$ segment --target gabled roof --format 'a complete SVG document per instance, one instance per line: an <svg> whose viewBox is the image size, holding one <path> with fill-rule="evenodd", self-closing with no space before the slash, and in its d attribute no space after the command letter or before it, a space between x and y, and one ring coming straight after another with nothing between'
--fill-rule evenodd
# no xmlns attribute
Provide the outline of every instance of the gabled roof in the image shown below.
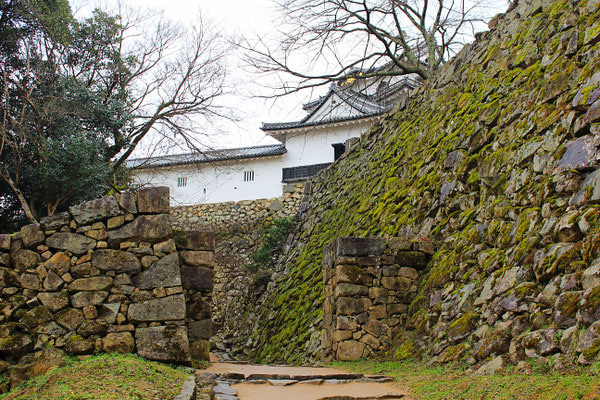
<svg viewBox="0 0 600 400"><path fill-rule="evenodd" d="M341 122L373 117L383 114L391 109L392 105L384 105L382 98L381 93L377 96L366 95L350 88L343 89L338 83L333 83L330 87L329 92L324 96L318 98L303 105L303 110L313 109L304 118L298 121L288 122L264 123L261 128L264 132L269 132ZM333 97L340 99L341 102L349 107L350 112L346 115L338 116L328 115L324 118L315 118L319 113ZM409 78L405 78L387 88L384 93L386 99L404 88L413 89L417 86L417 82Z"/></svg>
<svg viewBox="0 0 600 400"><path fill-rule="evenodd" d="M144 168L161 167L194 164L231 160L256 158L281 155L285 154L287 150L283 144L276 144L274 145L268 145L219 150L215 150L199 153L188 153L176 155L168 155L156 157L129 159L127 163L128 168Z"/></svg>

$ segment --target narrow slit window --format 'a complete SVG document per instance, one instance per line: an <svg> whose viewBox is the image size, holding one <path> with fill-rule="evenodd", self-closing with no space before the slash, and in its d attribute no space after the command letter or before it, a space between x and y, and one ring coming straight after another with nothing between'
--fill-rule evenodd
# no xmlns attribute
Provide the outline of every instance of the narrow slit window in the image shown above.
<svg viewBox="0 0 600 400"><path fill-rule="evenodd" d="M253 170L251 171L245 171L244 174L244 182L247 182L254 181L254 172Z"/></svg>
<svg viewBox="0 0 600 400"><path fill-rule="evenodd" d="M187 185L187 177L178 177L177 180L177 187L186 187Z"/></svg>

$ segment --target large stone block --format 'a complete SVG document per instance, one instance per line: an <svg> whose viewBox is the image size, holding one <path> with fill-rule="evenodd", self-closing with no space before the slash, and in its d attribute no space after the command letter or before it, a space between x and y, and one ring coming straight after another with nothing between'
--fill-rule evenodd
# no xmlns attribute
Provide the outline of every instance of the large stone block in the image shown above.
<svg viewBox="0 0 600 400"><path fill-rule="evenodd" d="M102 303L108 296L108 292L104 291L92 291L90 292L79 292L72 295L70 300L73 307L77 308L81 308L92 305L98 305Z"/></svg>
<svg viewBox="0 0 600 400"><path fill-rule="evenodd" d="M46 243L49 247L61 250L66 250L76 255L82 255L95 248L97 242L93 239L80 234L65 232L58 232L49 237L46 241Z"/></svg>
<svg viewBox="0 0 600 400"><path fill-rule="evenodd" d="M181 274L179 263L179 258L176 252L160 259L143 272L133 278L133 284L140 289L152 289L162 287L170 287L182 285Z"/></svg>
<svg viewBox="0 0 600 400"><path fill-rule="evenodd" d="M396 256L395 261L398 264L403 267L410 267L421 270L425 268L429 264L430 258L426 253L419 251L399 251Z"/></svg>
<svg viewBox="0 0 600 400"><path fill-rule="evenodd" d="M386 247L386 240L382 237L369 237L365 238L353 237L338 237L335 242L334 248L336 257L343 256L357 256L380 255L382 254Z"/></svg>
<svg viewBox="0 0 600 400"><path fill-rule="evenodd" d="M132 275L137 274L141 271L142 266L138 258L133 254L119 250L101 249L94 252L92 256L92 266L97 268L102 271L114 271L118 274L123 274L123 273Z"/></svg>
<svg viewBox="0 0 600 400"><path fill-rule="evenodd" d="M401 291L409 291L410 288L413 282L411 279L399 276L395 277L386 277L382 278L381 282L383 287L390 290Z"/></svg>
<svg viewBox="0 0 600 400"><path fill-rule="evenodd" d="M33 251L24 249L19 249L13 253L12 259L15 269L20 272L23 272L28 269L34 269L41 262L41 258L39 254Z"/></svg>
<svg viewBox="0 0 600 400"><path fill-rule="evenodd" d="M41 227L45 230L58 230L65 226L69 224L70 216L69 212L63 212L44 217L40 219L40 223Z"/></svg>
<svg viewBox="0 0 600 400"><path fill-rule="evenodd" d="M338 344L337 355L337 359L340 361L357 361L361 359L365 348L367 344L354 341L345 341Z"/></svg>
<svg viewBox="0 0 600 400"><path fill-rule="evenodd" d="M361 298L339 297L336 302L338 315L353 315L362 313L369 310L369 308L372 304L370 300L365 298Z"/></svg>
<svg viewBox="0 0 600 400"><path fill-rule="evenodd" d="M180 249L191 250L210 251L214 251L214 237L213 233L196 231L178 231L174 232L174 235L177 247Z"/></svg>
<svg viewBox="0 0 600 400"><path fill-rule="evenodd" d="M69 271L71 265L70 262L70 257L66 255L66 254L62 252L58 252L50 258L43 263L46 269L54 271L62 275Z"/></svg>
<svg viewBox="0 0 600 400"><path fill-rule="evenodd" d="M362 285L357 285L349 283L340 283L335 287L334 291L335 297L354 296L367 296L369 292L369 287Z"/></svg>
<svg viewBox="0 0 600 400"><path fill-rule="evenodd" d="M69 284L68 289L70 292L81 291L101 291L109 288L112 284L112 278L105 276L94 276L96 277L84 278L80 278L75 280Z"/></svg>
<svg viewBox="0 0 600 400"><path fill-rule="evenodd" d="M182 326L176 326L171 325L145 328L138 328L135 333L136 342L138 354L145 358L160 361L188 364L190 360L189 342L186 328Z"/></svg>
<svg viewBox="0 0 600 400"><path fill-rule="evenodd" d="M10 378L11 388L18 386L21 382L43 374L53 369L66 365L66 360L64 354L61 350L54 348L49 348L23 357L18 364L11 367L8 372Z"/></svg>
<svg viewBox="0 0 600 400"><path fill-rule="evenodd" d="M66 307L69 303L69 298L67 292L57 292L49 293L41 292L37 296L42 305L48 309L52 312L56 312Z"/></svg>
<svg viewBox="0 0 600 400"><path fill-rule="evenodd" d="M107 353L132 353L135 347L135 344L133 336L130 332L120 332L116 333L109 333L102 341L103 351Z"/></svg>
<svg viewBox="0 0 600 400"><path fill-rule="evenodd" d="M130 305L128 309L128 320L135 322L152 322L157 321L180 320L185 318L186 309L185 298L183 294L149 300L142 303L135 303Z"/></svg>
<svg viewBox="0 0 600 400"><path fill-rule="evenodd" d="M180 253L183 263L190 266L203 267L214 267L215 261L215 253L211 251L189 251L181 251Z"/></svg>
<svg viewBox="0 0 600 400"><path fill-rule="evenodd" d="M197 360L210 360L210 344L208 340L194 340L190 339L190 355L192 359Z"/></svg>
<svg viewBox="0 0 600 400"><path fill-rule="evenodd" d="M121 208L128 213L137 214L137 210L136 199L135 193L131 192L126 192L118 195L118 201Z"/></svg>
<svg viewBox="0 0 600 400"><path fill-rule="evenodd" d="M142 189L137 192L137 210L139 213L168 214L170 210L170 206L169 187L157 187Z"/></svg>
<svg viewBox="0 0 600 400"><path fill-rule="evenodd" d="M122 214L115 196L108 196L103 198L92 200L69 208L69 210L78 225L85 225L95 221Z"/></svg>
<svg viewBox="0 0 600 400"><path fill-rule="evenodd" d="M23 226L20 231L20 237L23 242L24 247L29 248L36 246L44 242L45 238L45 235L41 228L39 224L28 224L30 225Z"/></svg>
<svg viewBox="0 0 600 400"><path fill-rule="evenodd" d="M342 283L344 282L352 284L361 285L370 285L373 279L371 275L364 269L358 266L352 265L338 265L335 270L336 278L338 283Z"/></svg>
<svg viewBox="0 0 600 400"><path fill-rule="evenodd" d="M58 313L55 317L56 322L61 326L70 331L74 331L83 323L85 319L81 310L70 308L71 309L64 310Z"/></svg>
<svg viewBox="0 0 600 400"><path fill-rule="evenodd" d="M212 323L211 319L203 319L205 320L191 322L188 324L188 328L189 336L190 340L208 340L212 335Z"/></svg>
<svg viewBox="0 0 600 400"><path fill-rule="evenodd" d="M185 265L181 267L181 278L184 289L201 290L212 290L214 282L214 272L212 269L201 267L190 267Z"/></svg>
<svg viewBox="0 0 600 400"><path fill-rule="evenodd" d="M169 215L165 214L157 215L143 215L138 217L130 223L117 230L109 231L109 245L114 246L125 241L143 241L151 243L161 242L172 237L172 232L171 224Z"/></svg>

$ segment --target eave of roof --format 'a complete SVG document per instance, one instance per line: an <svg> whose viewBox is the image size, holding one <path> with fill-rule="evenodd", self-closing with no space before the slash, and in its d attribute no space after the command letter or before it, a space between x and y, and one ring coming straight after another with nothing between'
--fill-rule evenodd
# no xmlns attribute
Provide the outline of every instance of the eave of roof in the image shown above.
<svg viewBox="0 0 600 400"><path fill-rule="evenodd" d="M189 165L232 160L259 158L283 155L287 152L284 144L277 144L275 145L255 146L231 149L215 150L202 153L188 153L177 155L171 155L155 157L131 159L127 161L127 167L132 168L141 169L148 168Z"/></svg>

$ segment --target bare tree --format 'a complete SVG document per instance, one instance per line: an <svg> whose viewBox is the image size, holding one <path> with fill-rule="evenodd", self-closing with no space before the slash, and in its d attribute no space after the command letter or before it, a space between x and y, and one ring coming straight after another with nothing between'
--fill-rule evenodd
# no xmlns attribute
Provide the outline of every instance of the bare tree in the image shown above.
<svg viewBox="0 0 600 400"><path fill-rule="evenodd" d="M264 73L284 72L294 77L296 82L293 86L279 87L285 93L350 78L415 74L424 79L430 78L474 33L475 25L499 7L489 8L489 4L504 3L506 1L462 0L282 0L279 4L284 12L287 24L281 24L284 28L283 39L274 46L261 39L254 43L245 42L244 46L251 66Z"/></svg>
<svg viewBox="0 0 600 400"><path fill-rule="evenodd" d="M82 179L79 186L70 180L64 185L43 186L45 179L33 175L42 170L56 177L60 168L69 170L67 153L60 148L75 142L72 135L77 134L90 146L75 146L79 157L84 150L90 152L88 160L103 158L104 166L97 168L96 183L102 175L114 184L117 172L145 137L155 135L171 139L195 149L210 133L210 124L214 118L227 116L229 110L218 101L227 92L225 59L231 46L221 35L198 18L195 27L189 29L167 22L159 15L121 8L118 15L96 10L93 17L78 22L73 19L66 0L58 18L47 18L59 25L48 27L27 1L14 10L27 16L31 29L13 34L23 23L4 23L8 8L2 9L0 31L2 37L13 35L15 39L10 46L2 46L0 56L0 194L2 205L17 201L29 222L35 222L41 216L59 211L83 195L96 196L102 185L92 188ZM45 168L56 154L65 156L50 169Z"/></svg>

